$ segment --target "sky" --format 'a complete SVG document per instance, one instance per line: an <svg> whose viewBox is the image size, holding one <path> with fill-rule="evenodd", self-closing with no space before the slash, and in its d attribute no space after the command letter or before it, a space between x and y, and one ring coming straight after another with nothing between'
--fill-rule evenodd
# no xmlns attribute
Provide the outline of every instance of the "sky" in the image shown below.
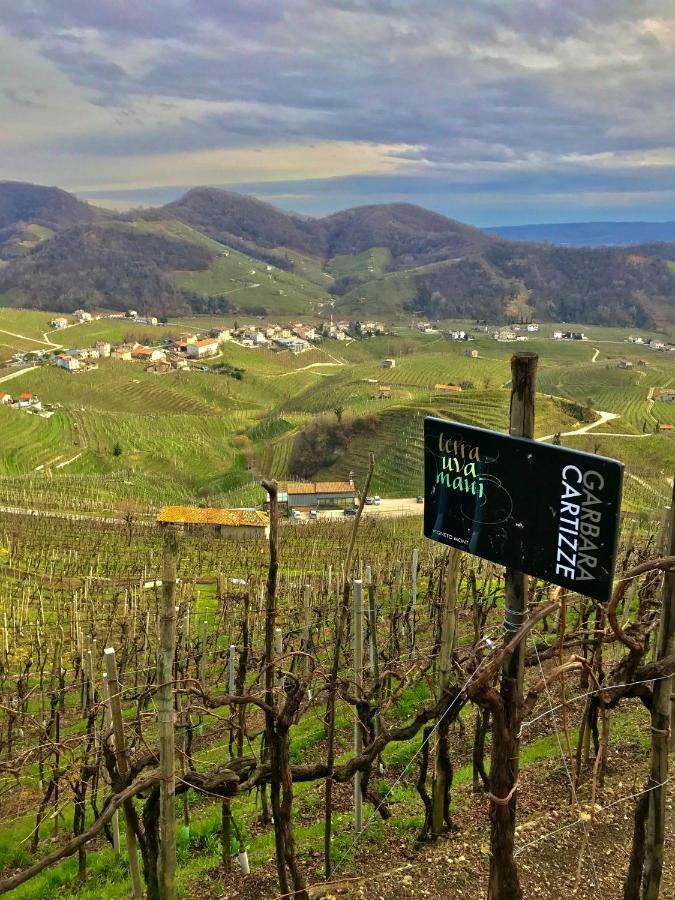
<svg viewBox="0 0 675 900"><path fill-rule="evenodd" d="M57 185L89 200L118 208L167 202L196 185L213 185L252 194L290 210L317 215L356 205L397 201L416 203L476 225L603 220L662 220L675 218L675 10L674 0L94 0L0 0L0 179Z"/></svg>

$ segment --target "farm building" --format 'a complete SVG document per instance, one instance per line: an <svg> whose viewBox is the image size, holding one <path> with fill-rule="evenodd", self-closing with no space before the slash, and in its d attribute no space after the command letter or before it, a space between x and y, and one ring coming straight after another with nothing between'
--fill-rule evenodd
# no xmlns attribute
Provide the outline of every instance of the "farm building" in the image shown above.
<svg viewBox="0 0 675 900"><path fill-rule="evenodd" d="M0 391L0 404L9 404L13 401L11 395L5 392Z"/></svg>
<svg viewBox="0 0 675 900"><path fill-rule="evenodd" d="M655 390L653 394L653 398L661 402L675 402L675 389L662 389L660 390Z"/></svg>
<svg viewBox="0 0 675 900"><path fill-rule="evenodd" d="M31 393L22 393L18 395L16 402L21 409L28 409L37 411L41 410L42 406L41 401Z"/></svg>
<svg viewBox="0 0 675 900"><path fill-rule="evenodd" d="M156 362L164 357L163 351L158 348L153 348L142 346L138 346L131 351L131 359L140 360L147 362Z"/></svg>
<svg viewBox="0 0 675 900"><path fill-rule="evenodd" d="M70 372L75 372L80 370L80 363L78 359L69 354L59 354L56 358L56 365Z"/></svg>
<svg viewBox="0 0 675 900"><path fill-rule="evenodd" d="M133 349L131 345L126 344L122 344L117 347L111 351L111 357L115 359L124 360L132 360L132 353Z"/></svg>
<svg viewBox="0 0 675 900"><path fill-rule="evenodd" d="M342 482L290 482L280 485L279 496L279 502L290 507L316 508L320 506L334 507L353 503L357 495L356 490L352 481L344 481Z"/></svg>
<svg viewBox="0 0 675 900"><path fill-rule="evenodd" d="M434 391L451 392L461 392L462 389L461 386L453 384L439 384L434 385Z"/></svg>
<svg viewBox="0 0 675 900"><path fill-rule="evenodd" d="M234 509L173 506L164 506L157 514L156 521L161 526L173 525L180 526L184 529L211 529L217 534L235 539L265 538L269 533L269 519L266 513L253 509Z"/></svg>
<svg viewBox="0 0 675 900"><path fill-rule="evenodd" d="M389 399L392 395L390 387L385 385L380 385L374 396L375 399Z"/></svg>
<svg viewBox="0 0 675 900"><path fill-rule="evenodd" d="M95 346L95 347L99 354L99 357L104 358L110 357L111 353L111 344L106 341L98 341Z"/></svg>
<svg viewBox="0 0 675 900"><path fill-rule="evenodd" d="M381 366L384 368L390 369L395 367L396 363L395 359L391 358L388 358L383 360Z"/></svg>
<svg viewBox="0 0 675 900"><path fill-rule="evenodd" d="M219 348L218 341L213 339L203 339L187 345L186 351L189 358L197 359L217 355Z"/></svg>

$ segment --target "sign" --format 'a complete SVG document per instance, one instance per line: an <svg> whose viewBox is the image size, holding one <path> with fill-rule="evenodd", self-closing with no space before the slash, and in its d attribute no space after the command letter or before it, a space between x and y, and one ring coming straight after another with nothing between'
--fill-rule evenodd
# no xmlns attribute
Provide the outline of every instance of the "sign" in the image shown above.
<svg viewBox="0 0 675 900"><path fill-rule="evenodd" d="M606 601L611 594L618 537L623 465L616 460L427 416L424 430L425 468L424 536L502 565L533 575L600 601Z"/></svg>

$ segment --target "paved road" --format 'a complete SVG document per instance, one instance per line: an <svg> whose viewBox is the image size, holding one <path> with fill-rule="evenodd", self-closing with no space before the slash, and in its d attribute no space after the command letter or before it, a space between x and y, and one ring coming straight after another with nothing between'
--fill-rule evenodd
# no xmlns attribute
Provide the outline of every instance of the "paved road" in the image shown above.
<svg viewBox="0 0 675 900"><path fill-rule="evenodd" d="M593 430L597 427L619 417L619 415L611 412L601 411L597 411L599 418L594 422L573 430L564 432L561 433L561 437L568 436L574 436L587 433ZM555 435L548 435L537 439L538 441L550 441Z"/></svg>

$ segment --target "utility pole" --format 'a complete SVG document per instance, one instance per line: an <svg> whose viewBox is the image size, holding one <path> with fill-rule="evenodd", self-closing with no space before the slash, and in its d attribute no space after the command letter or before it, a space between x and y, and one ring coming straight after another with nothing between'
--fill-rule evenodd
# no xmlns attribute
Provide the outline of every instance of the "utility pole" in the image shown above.
<svg viewBox="0 0 675 900"><path fill-rule="evenodd" d="M176 900L176 825L175 802L175 749L173 689L176 622L175 591L178 548L176 534L168 530L165 541L163 572L163 597L160 624L160 644L158 662L158 683L157 698L159 729L160 771L160 847L158 879L160 896L164 900Z"/></svg>
<svg viewBox="0 0 675 900"><path fill-rule="evenodd" d="M493 796L490 806L491 832L491 849L488 900L521 900L522 895L513 854L515 834L517 784L519 771L519 735L523 697L525 642L521 641L504 662L502 667L500 693L501 707L493 711L493 737L490 778L490 792ZM520 352L513 355L511 361L511 392L509 434L532 439L534 435L535 391L538 355L530 352ZM528 577L518 570L507 567L505 575L505 616L504 621L505 641L509 640L527 618Z"/></svg>

